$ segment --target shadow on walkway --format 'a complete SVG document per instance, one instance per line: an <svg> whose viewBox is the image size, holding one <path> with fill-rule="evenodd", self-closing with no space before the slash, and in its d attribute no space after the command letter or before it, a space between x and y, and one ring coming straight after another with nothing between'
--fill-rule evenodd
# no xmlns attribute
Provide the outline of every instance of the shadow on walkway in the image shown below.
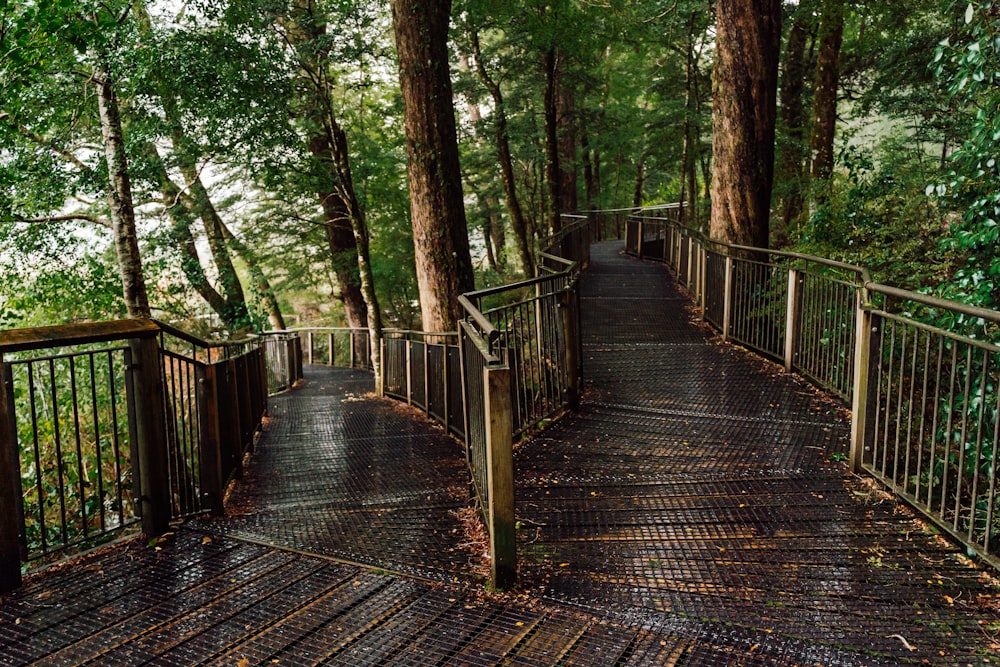
<svg viewBox="0 0 1000 667"><path fill-rule="evenodd" d="M469 504L462 446L397 404L369 397L370 379L352 370L312 368L303 387L271 399L271 417L247 473L230 500L228 518L192 521L152 548L133 542L95 552L67 566L30 575L24 588L0 601L0 665L535 665L980 665L995 664L1000 615L993 580L885 496L850 476L843 462L848 426L843 410L801 381L766 362L718 342L711 331L697 324L662 267L620 257L617 244L599 244L582 287L586 395L583 408L517 448L516 459L521 591L504 595L488 595L472 572L477 558L456 514Z"/></svg>

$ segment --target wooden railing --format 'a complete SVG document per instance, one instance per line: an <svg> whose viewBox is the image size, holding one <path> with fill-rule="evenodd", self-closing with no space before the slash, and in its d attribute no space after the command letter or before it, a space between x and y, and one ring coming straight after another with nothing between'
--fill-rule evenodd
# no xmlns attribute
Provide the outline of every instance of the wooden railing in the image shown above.
<svg viewBox="0 0 1000 667"><path fill-rule="evenodd" d="M257 340L217 343L202 340L152 319L0 331L0 592L19 587L22 562L52 557L70 548L106 539L135 523L150 537L164 533L172 520L203 512L222 513L226 485L240 473L243 455L250 446L266 409L267 387L264 352Z"/></svg>

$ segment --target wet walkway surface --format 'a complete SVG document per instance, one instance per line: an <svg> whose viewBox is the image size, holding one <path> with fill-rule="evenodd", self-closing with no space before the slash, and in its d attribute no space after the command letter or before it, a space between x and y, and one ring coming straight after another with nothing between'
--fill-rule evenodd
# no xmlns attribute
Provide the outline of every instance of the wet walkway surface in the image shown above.
<svg viewBox="0 0 1000 667"><path fill-rule="evenodd" d="M582 290L586 394L583 408L519 447L515 455L521 591L489 595L481 585L482 549L467 533L460 518L470 505L462 446L400 405L366 396L371 380L354 371L312 367L302 388L271 398L271 417L245 477L235 488L226 518L193 520L154 547L131 542L96 552L68 565L30 576L22 589L0 601L0 665L683 665L998 665L1000 603L989 571L975 568L950 543L926 530L910 513L850 474L842 461L849 427L843 410L805 383L737 349L720 344L711 331L697 324L662 267L621 257L615 245L597 245Z"/></svg>

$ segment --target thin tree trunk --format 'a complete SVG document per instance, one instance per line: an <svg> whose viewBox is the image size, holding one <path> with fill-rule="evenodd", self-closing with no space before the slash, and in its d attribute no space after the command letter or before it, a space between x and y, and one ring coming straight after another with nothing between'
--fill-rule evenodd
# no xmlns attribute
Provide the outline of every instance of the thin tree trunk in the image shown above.
<svg viewBox="0 0 1000 667"><path fill-rule="evenodd" d="M559 155L558 165L559 171L560 213L578 211L577 159L576 150L577 145L576 112L575 94L572 88L566 81L566 76L557 76L556 85L557 138Z"/></svg>
<svg viewBox="0 0 1000 667"><path fill-rule="evenodd" d="M406 0L390 0L399 63L400 85L403 101L412 222L423 328L428 331L454 331L463 313L456 296L475 288L464 207L447 44L451 0L429 0L415 4Z"/></svg>
<svg viewBox="0 0 1000 667"><path fill-rule="evenodd" d="M780 226L777 237L787 239L799 223L804 210L805 193L808 189L808 182L805 170L806 151L804 143L805 131L805 121L803 95L806 71L806 53L807 32L804 17L797 13L789 30L783 62L780 91L780 108L786 138L778 154L777 177L782 187L783 195L780 205Z"/></svg>
<svg viewBox="0 0 1000 667"><path fill-rule="evenodd" d="M546 161L547 212L549 231L552 235L561 229L560 214L564 208L561 199L558 130L557 90L558 82L558 60L555 46L551 46L545 53L543 64L545 80L544 99L544 121L545 137L544 141Z"/></svg>
<svg viewBox="0 0 1000 667"><path fill-rule="evenodd" d="M517 194L512 154L510 148L506 109L501 89L491 78L484 68L477 32L473 31L471 35L477 72L480 79L489 92L494 103L497 149L498 159L507 207L518 253L524 271L527 276L534 276L535 270L534 256L531 250L531 240L529 236L527 223Z"/></svg>
<svg viewBox="0 0 1000 667"><path fill-rule="evenodd" d="M768 247L769 209L773 175L778 54L781 34L781 0L729 0L716 4L716 39L717 55L713 85L714 113L712 189L711 237L723 241L758 247Z"/></svg>
<svg viewBox="0 0 1000 667"><path fill-rule="evenodd" d="M825 0L820 30L820 45L817 64L813 117L813 127L810 145L812 157L811 176L816 183L818 191L819 202L825 201L834 164L834 143L836 127L837 98L839 83L839 59L843 36L844 12L842 0Z"/></svg>
<svg viewBox="0 0 1000 667"><path fill-rule="evenodd" d="M129 173L118 103L110 77L105 71L99 70L92 76L96 89L105 153L109 174L109 185L108 196L114 243L123 289L123 297L129 317L147 318L151 316L138 243Z"/></svg>
<svg viewBox="0 0 1000 667"><path fill-rule="evenodd" d="M171 238L178 246L181 257L181 270L192 287L205 301L212 310L225 322L228 311L226 300L212 285L205 273L192 231L192 227L196 218L192 204L181 188L170 177L154 144L148 143L145 150L150 168L155 175L164 209L171 221Z"/></svg>
<svg viewBox="0 0 1000 667"><path fill-rule="evenodd" d="M299 59L303 119L307 137L307 148L319 164L323 182L317 184L315 190L324 215L324 227L331 263L349 327L374 329L381 336L381 316L372 317L379 309L373 286L368 294L368 281L364 280L359 267L370 265L370 259L358 244L359 235L367 241L367 231L362 211L352 185L349 154L339 152L347 150L346 136L341 140L337 138L340 128L331 105L331 87L325 61L329 46L326 36L326 18L315 14L318 10L310 0L293 0L288 9L288 16L280 22L286 27L286 38ZM373 364L380 366L374 359L380 345L372 345Z"/></svg>
<svg viewBox="0 0 1000 667"><path fill-rule="evenodd" d="M263 299L268 315L269 322L272 329L283 330L287 328L275 291L261 268L256 254L223 223L222 229L226 243L231 246L237 255L247 267L252 284L259 297Z"/></svg>

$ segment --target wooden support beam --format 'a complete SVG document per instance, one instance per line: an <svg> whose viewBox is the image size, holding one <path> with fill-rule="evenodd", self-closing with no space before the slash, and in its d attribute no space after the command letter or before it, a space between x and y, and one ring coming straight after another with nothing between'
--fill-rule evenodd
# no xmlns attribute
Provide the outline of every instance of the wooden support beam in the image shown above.
<svg viewBox="0 0 1000 667"><path fill-rule="evenodd" d="M21 559L22 493L20 479L19 452L13 406L12 385L10 367L4 363L0 353L0 595L21 587Z"/></svg>
<svg viewBox="0 0 1000 667"><path fill-rule="evenodd" d="M494 587L499 590L509 590L517 585L517 573L515 532L513 460L512 449L512 412L510 390L510 370L506 367L487 367L484 371L484 387L486 394L486 413L485 418L489 505L488 510L491 560L491 576Z"/></svg>

